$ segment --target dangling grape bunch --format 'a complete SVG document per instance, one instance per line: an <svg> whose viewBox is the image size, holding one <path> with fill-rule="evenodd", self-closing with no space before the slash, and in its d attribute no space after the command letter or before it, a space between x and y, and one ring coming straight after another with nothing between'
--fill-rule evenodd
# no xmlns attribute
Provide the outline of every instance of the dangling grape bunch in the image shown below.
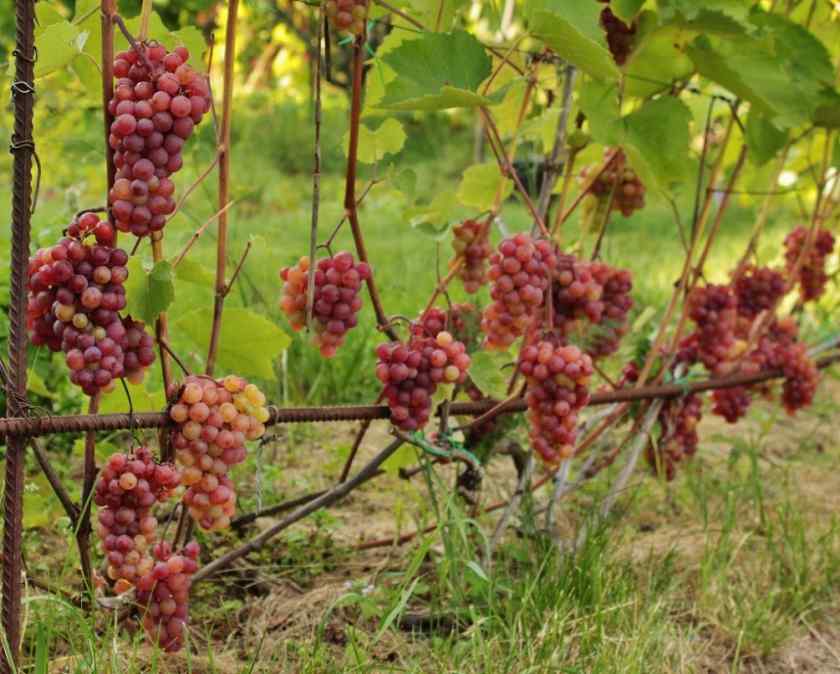
<svg viewBox="0 0 840 674"><path fill-rule="evenodd" d="M184 47L177 47L171 52L158 43L148 42L118 54L114 62L115 90L108 107L114 118L110 131L109 144L114 151L114 162L117 169L116 179L109 195L111 211L118 229L141 237L164 228L167 216L175 210L174 185L170 177L182 167L182 148L211 105L210 90L206 79L187 64L189 53Z"/></svg>
<svg viewBox="0 0 840 674"><path fill-rule="evenodd" d="M613 206L621 212L624 217L629 217L634 212L643 208L645 204L645 187L635 172L627 163L623 153L620 150L611 163L595 180L589 189L590 193L600 201L607 202L612 194ZM581 175L581 179L585 180L590 169L585 169Z"/></svg>
<svg viewBox="0 0 840 674"><path fill-rule="evenodd" d="M327 0L325 4L325 12L333 27L340 32L345 32L357 36L363 35L365 31L365 23L367 15L368 0Z"/></svg>
<svg viewBox="0 0 840 674"><path fill-rule="evenodd" d="M488 261L493 252L489 240L489 228L477 220L466 220L453 228L453 247L457 257L462 257L463 261L458 271L458 276L462 281L466 292L472 294L477 292L487 281L487 271Z"/></svg>

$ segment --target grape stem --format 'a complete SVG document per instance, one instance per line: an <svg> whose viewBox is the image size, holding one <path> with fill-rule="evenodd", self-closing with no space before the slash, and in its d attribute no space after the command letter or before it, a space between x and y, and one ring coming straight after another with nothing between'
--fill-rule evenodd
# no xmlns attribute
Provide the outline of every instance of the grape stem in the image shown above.
<svg viewBox="0 0 840 674"><path fill-rule="evenodd" d="M209 375L213 374L215 367L221 329L224 301L227 293L226 272L227 236L228 224L226 206L229 200L230 154L232 103L234 82L234 64L236 56L236 25L239 0L229 0L226 26L222 113L219 137L218 163L219 167L218 202L220 211L218 216L216 274L213 317L205 372Z"/></svg>
<svg viewBox="0 0 840 674"><path fill-rule="evenodd" d="M161 369L165 395L168 395L172 384L172 372L168 352L163 345L168 341L168 320L166 312L160 312L155 321L155 332L156 340L158 344L161 361ZM156 264L164 260L163 241L163 231L152 233L151 241L152 247L153 262ZM166 460L171 460L171 449L166 448Z"/></svg>
<svg viewBox="0 0 840 674"><path fill-rule="evenodd" d="M309 250L309 265L307 279L306 314L306 321L307 329L311 330L313 314L315 287L315 274L316 266L315 261L320 203L321 151L321 144L320 140L321 132L322 105L321 98L321 80L323 31L325 18L323 14L323 5L321 5L318 15L318 24L316 46L315 85L315 98L313 116L314 128L313 171L312 178L313 184Z"/></svg>
<svg viewBox="0 0 840 674"><path fill-rule="evenodd" d="M116 169L114 162L114 151L110 145L109 139L113 117L110 113L109 108L110 101L113 96L113 78L114 40L113 17L116 11L115 0L102 0L100 5L102 46L101 56L102 62L102 98L105 141L106 177L107 178L106 203L108 203L108 194L115 181ZM113 227L114 222L113 217L109 212L108 219ZM116 229L115 234L115 245L116 243Z"/></svg>
<svg viewBox="0 0 840 674"><path fill-rule="evenodd" d="M546 218L549 208L551 194L559 176L560 160L562 154L564 163L569 162L569 154L566 144L568 121L572 105L572 97L576 72L576 68L570 64L565 67L562 104L555 135L554 143L548 159L548 165L544 175L538 200L538 210L544 219Z"/></svg>
<svg viewBox="0 0 840 674"><path fill-rule="evenodd" d="M176 257L171 265L174 270L187 254L198 239L203 234L207 227L219 217L222 212L226 211L236 203L235 200L231 200L224 207L215 213L209 218L194 232L181 251Z"/></svg>
<svg viewBox="0 0 840 674"><path fill-rule="evenodd" d="M562 206L558 208L555 221L551 230L552 235L557 232L560 228L574 212L588 193L591 187L621 154L620 148L614 148L607 156L597 170L593 172L584 182L577 197L567 210L563 211Z"/></svg>
<svg viewBox="0 0 840 674"><path fill-rule="evenodd" d="M80 560L84 590L86 594L92 594L94 586L93 582L90 543L91 526L90 521L92 495L94 490L97 471L95 454L96 448L96 431L88 431L85 435L83 481L83 487L80 514L76 522L76 537ZM97 415L99 406L100 395L96 394L89 399L88 414Z"/></svg>
<svg viewBox="0 0 840 674"><path fill-rule="evenodd" d="M46 453L37 441L33 438L29 443L37 462L65 511L71 523L71 527L75 528L79 515L79 508L72 500L51 463Z"/></svg>
<svg viewBox="0 0 840 674"><path fill-rule="evenodd" d="M347 167L346 172L344 206L347 218L349 221L359 261L369 264L363 235L358 217L357 204L355 193L361 111L361 99L362 95L364 58L363 53L364 35L357 37L353 45L352 74L352 89ZM367 285L379 329L395 342L399 338L388 323L374 278L375 274L371 273L366 280Z"/></svg>

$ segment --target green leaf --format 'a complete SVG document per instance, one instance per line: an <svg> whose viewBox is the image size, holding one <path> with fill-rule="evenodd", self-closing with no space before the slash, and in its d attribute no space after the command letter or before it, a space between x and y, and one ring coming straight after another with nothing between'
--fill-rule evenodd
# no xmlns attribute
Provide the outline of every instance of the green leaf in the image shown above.
<svg viewBox="0 0 840 674"><path fill-rule="evenodd" d="M455 192L447 190L439 193L428 205L415 205L405 210L404 217L409 223L411 227L416 228L426 234L438 239L444 236L448 230L450 220L457 205L457 198Z"/></svg>
<svg viewBox="0 0 840 674"><path fill-rule="evenodd" d="M504 366L509 365L513 359L509 352L503 351L480 351L472 354L469 374L471 379L484 395L501 401L507 397L507 388L511 370L503 370Z"/></svg>
<svg viewBox="0 0 840 674"><path fill-rule="evenodd" d="M788 137L788 133L775 127L767 118L760 114L751 111L746 123L745 134L745 140L748 147L750 160L757 165L761 166L774 157L786 144Z"/></svg>
<svg viewBox="0 0 840 674"><path fill-rule="evenodd" d="M96 92L101 85L101 72L97 62L93 60L87 50L75 56L70 65L73 71L79 79L83 86L86 92Z"/></svg>
<svg viewBox="0 0 840 674"><path fill-rule="evenodd" d="M392 182L393 186L403 194L410 200L413 200L415 197L418 178L417 173L412 169L405 169L393 175Z"/></svg>
<svg viewBox="0 0 840 674"><path fill-rule="evenodd" d="M409 468L417 463L418 450L412 445L407 443L402 446L390 457L383 463L383 469L389 474L396 477L401 468Z"/></svg>
<svg viewBox="0 0 840 674"><path fill-rule="evenodd" d="M186 256L173 268L177 279L207 287L212 286L215 280L214 272L207 267L187 256Z"/></svg>
<svg viewBox="0 0 840 674"><path fill-rule="evenodd" d="M41 30L53 24L65 21L66 17L58 10L56 6L47 2L37 2L35 5L36 18L38 30Z"/></svg>
<svg viewBox="0 0 840 674"><path fill-rule="evenodd" d="M491 209L496 201L496 196L500 188L502 189L502 201L512 194L513 182L508 178L503 178L500 174L498 166L494 161L470 166L464 173L457 191L457 197L461 204L482 211Z"/></svg>
<svg viewBox="0 0 840 674"><path fill-rule="evenodd" d="M42 77L67 66L84 47L84 41L79 45L80 30L68 21L62 20L36 32L36 43L38 54L34 72L36 78Z"/></svg>
<svg viewBox="0 0 840 674"><path fill-rule="evenodd" d="M491 61L483 46L474 36L462 31L450 33L426 33L420 38L404 42L382 57L383 61L400 75L386 84L385 94L377 107L386 109L405 110L439 110L458 107L474 107L493 104L500 97L488 97L477 94L478 86L490 75Z"/></svg>
<svg viewBox="0 0 840 674"><path fill-rule="evenodd" d="M264 380L274 380L273 360L290 344L290 337L280 328L264 316L244 308L236 307L229 307L224 310L221 328L217 361L220 369L248 377L254 377ZM202 351L206 351L209 344L212 316L206 309L200 308L185 314L174 325L175 330L188 336Z"/></svg>
<svg viewBox="0 0 840 674"><path fill-rule="evenodd" d="M421 22L429 31L448 31L452 26L455 15L458 9L469 5L469 0L407 0L411 10L407 13Z"/></svg>
<svg viewBox="0 0 840 674"><path fill-rule="evenodd" d="M639 12L644 4L646 0L612 0L610 6L614 14L625 23L630 24Z"/></svg>
<svg viewBox="0 0 840 674"><path fill-rule="evenodd" d="M542 41L564 59L595 78L607 80L617 80L620 73L607 47L604 34L600 27L599 18L602 7L596 2L581 1L569 2L562 0L551 0L535 3L530 15L530 30L532 35Z"/></svg>
<svg viewBox="0 0 840 674"><path fill-rule="evenodd" d="M157 263L150 270L146 269L138 256L132 256L127 265L129 273L125 285L127 302L126 313L139 317L148 324L154 323L160 313L165 311L172 302L175 296L171 263L165 260Z"/></svg>
<svg viewBox="0 0 840 674"><path fill-rule="evenodd" d="M50 391L43 379L38 372L33 369L30 369L27 374L27 390L37 395L52 399L57 399L59 395L54 391Z"/></svg>
<svg viewBox="0 0 840 674"><path fill-rule="evenodd" d="M377 163L389 154L396 154L401 151L407 137L400 122L393 118L387 118L376 130L371 130L364 124L360 124L359 133L358 160L364 163ZM349 131L344 134L343 140L345 154L347 153L349 144Z"/></svg>
<svg viewBox="0 0 840 674"><path fill-rule="evenodd" d="M662 190L670 192L686 178L689 166L689 125L691 118L691 112L683 102L671 96L646 102L641 108L623 118L625 138L623 146L633 166L639 174L643 182L649 186L657 186Z"/></svg>
<svg viewBox="0 0 840 674"><path fill-rule="evenodd" d="M693 32L683 28L669 25L655 30L642 37L630 54L627 62L624 67L625 75L625 95L645 98L671 87L674 81L687 79L694 70L693 62L684 54L684 43L687 37L693 37Z"/></svg>
<svg viewBox="0 0 840 674"><path fill-rule="evenodd" d="M590 132L594 140L605 145L611 145L620 144L623 136L621 127L618 100L618 86L614 83L610 83L589 79L583 83L579 91L579 104L589 123Z"/></svg>

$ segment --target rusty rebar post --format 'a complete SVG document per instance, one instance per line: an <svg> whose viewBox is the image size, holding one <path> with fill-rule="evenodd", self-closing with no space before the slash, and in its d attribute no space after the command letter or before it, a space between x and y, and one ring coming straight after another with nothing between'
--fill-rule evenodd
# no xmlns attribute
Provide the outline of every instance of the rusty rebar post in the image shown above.
<svg viewBox="0 0 840 674"><path fill-rule="evenodd" d="M14 156L13 167L12 226L9 322L9 371L6 395L7 414L11 416L26 416L27 362L26 305L26 287L30 237L32 188L34 80L34 66L36 55L34 43L34 0L16 0L15 80L12 84L15 122L10 148ZM8 657L4 648L0 648L0 672L11 674L19 661L21 634L21 596L23 488L26 439L20 436L8 438L5 478L2 590L2 623Z"/></svg>

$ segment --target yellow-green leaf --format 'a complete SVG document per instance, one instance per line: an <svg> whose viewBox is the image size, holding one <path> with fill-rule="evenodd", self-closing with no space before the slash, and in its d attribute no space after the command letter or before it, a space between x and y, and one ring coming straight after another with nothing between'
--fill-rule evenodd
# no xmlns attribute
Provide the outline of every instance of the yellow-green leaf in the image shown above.
<svg viewBox="0 0 840 674"><path fill-rule="evenodd" d="M392 117L384 121L377 129L371 130L364 124L360 124L359 135L358 160L364 163L375 163L382 160L386 155L400 152L406 139L406 135L400 122ZM344 135L344 150L346 155L349 143L349 132Z"/></svg>
<svg viewBox="0 0 840 674"><path fill-rule="evenodd" d="M512 193L513 183L510 179L501 177L497 164L489 162L471 166L464 173L457 191L457 197L460 203L466 206L480 210L487 210L495 206L498 190L502 190L501 197L503 201Z"/></svg>

